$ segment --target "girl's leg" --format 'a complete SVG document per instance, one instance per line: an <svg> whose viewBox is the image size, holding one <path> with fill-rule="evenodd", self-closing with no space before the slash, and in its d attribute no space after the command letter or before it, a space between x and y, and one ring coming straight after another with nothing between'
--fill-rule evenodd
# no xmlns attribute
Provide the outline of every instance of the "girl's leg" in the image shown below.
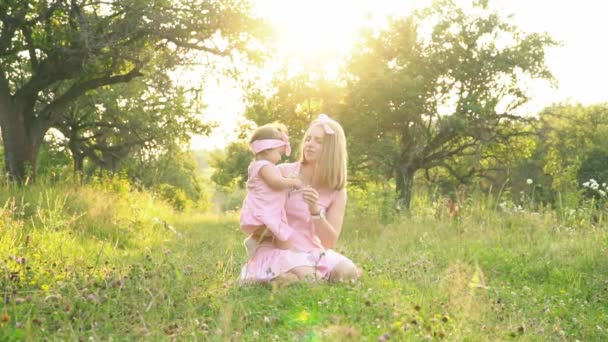
<svg viewBox="0 0 608 342"><path fill-rule="evenodd" d="M254 236L253 235L249 235L244 241L243 243L247 252L248 257L251 258L254 254L258 246L258 242Z"/></svg>

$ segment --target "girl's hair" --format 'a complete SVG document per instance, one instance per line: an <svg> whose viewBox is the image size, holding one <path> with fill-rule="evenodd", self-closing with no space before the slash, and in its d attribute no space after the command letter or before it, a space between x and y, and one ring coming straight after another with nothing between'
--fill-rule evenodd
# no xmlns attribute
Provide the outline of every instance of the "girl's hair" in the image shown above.
<svg viewBox="0 0 608 342"><path fill-rule="evenodd" d="M287 135L287 129L285 125L278 123L271 123L260 126L253 133L251 137L249 142L250 144L257 140L270 139L282 139L283 134Z"/></svg>
<svg viewBox="0 0 608 342"><path fill-rule="evenodd" d="M326 188L336 190L341 190L346 186L347 172L347 155L345 134L340 124L333 120L329 119L323 123L326 124L334 131L334 134L325 134L323 138L322 148L312 181L314 184L322 188ZM319 126L323 127L321 123L317 122L313 122L309 127L306 132L300 148L300 162L305 165L307 162L304 156L304 147L306 138L313 127Z"/></svg>

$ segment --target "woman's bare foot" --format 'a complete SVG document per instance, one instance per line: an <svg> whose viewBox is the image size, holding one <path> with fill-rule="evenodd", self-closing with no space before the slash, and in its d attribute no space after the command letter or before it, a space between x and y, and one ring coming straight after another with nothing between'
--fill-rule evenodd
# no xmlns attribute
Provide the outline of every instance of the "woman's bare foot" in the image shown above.
<svg viewBox="0 0 608 342"><path fill-rule="evenodd" d="M270 281L271 287L272 285L273 290L278 290L296 283L300 281L300 278L296 275L290 272L285 273L281 274Z"/></svg>

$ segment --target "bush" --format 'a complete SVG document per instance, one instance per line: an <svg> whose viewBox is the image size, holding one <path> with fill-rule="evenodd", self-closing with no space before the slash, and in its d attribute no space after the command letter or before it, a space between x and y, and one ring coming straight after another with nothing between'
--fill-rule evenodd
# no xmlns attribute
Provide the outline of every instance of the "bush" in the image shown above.
<svg viewBox="0 0 608 342"><path fill-rule="evenodd" d="M168 202L177 210L182 211L186 208L188 200L186 195L183 190L173 186L169 184L164 183L159 185L158 191L162 198Z"/></svg>
<svg viewBox="0 0 608 342"><path fill-rule="evenodd" d="M578 185L580 186L590 182L596 183L600 187L605 188L604 184L608 183L608 151L598 148L594 148L582 163L578 171L577 176ZM600 192L595 189L586 186L587 190L584 194L589 197L599 197Z"/></svg>

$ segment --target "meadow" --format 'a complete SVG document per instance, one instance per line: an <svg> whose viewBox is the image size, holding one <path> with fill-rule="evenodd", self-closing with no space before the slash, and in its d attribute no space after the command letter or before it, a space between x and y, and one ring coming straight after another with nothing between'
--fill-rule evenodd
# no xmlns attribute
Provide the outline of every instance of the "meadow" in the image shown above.
<svg viewBox="0 0 608 342"><path fill-rule="evenodd" d="M0 306L0 340L13 341L66 340L332 341L351 340L465 340L474 341L521 340L608 341L608 238L602 216L584 207L563 210L519 207L482 194L467 196L456 216L447 215L444 199L417 198L408 215L387 214L393 209L364 192L352 192L343 233L336 249L353 259L365 272L359 282L331 284L299 284L277 290L269 286L238 286L236 279L246 258L236 212L204 213L191 209L179 213L150 193L139 192L120 180L78 187L67 185L15 187L4 185L0 194L0 279L3 300Z"/></svg>

